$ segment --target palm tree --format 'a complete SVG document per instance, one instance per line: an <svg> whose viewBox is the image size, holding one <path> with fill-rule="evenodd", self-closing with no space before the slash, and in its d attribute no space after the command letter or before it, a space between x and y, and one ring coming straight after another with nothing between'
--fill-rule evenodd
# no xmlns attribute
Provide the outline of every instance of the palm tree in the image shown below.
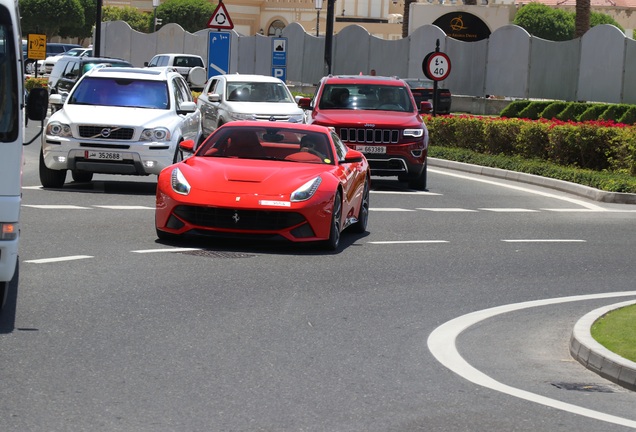
<svg viewBox="0 0 636 432"><path fill-rule="evenodd" d="M402 26L402 37L404 38L408 37L408 31L410 15L409 8L410 10L410 4L417 1L418 0L404 0L404 8Z"/></svg>
<svg viewBox="0 0 636 432"><path fill-rule="evenodd" d="M590 0L576 0L575 13L575 38L581 37L589 30L590 26Z"/></svg>

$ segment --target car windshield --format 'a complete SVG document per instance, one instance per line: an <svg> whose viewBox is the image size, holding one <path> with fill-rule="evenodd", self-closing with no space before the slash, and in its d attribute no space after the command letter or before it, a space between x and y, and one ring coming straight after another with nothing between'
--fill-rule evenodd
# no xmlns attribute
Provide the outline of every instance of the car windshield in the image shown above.
<svg viewBox="0 0 636 432"><path fill-rule="evenodd" d="M419 79L405 79L404 81L412 88L432 88L434 85L433 81L429 80Z"/></svg>
<svg viewBox="0 0 636 432"><path fill-rule="evenodd" d="M217 157L247 159L259 159L283 161L298 163L333 164L333 157L332 148L328 136L324 133L299 129L277 128L269 125L261 127L227 126L214 132L201 146L195 156L206 157Z"/></svg>
<svg viewBox="0 0 636 432"><path fill-rule="evenodd" d="M359 84L352 83L350 84L341 84L325 85L319 104L320 109L374 110L396 111L403 112L413 112L413 107L410 97L405 87L399 86L395 86Z"/></svg>
<svg viewBox="0 0 636 432"><path fill-rule="evenodd" d="M92 105L126 107L157 109L169 109L169 103L168 89L166 82L134 79L88 77L77 84L68 102L72 105Z"/></svg>
<svg viewBox="0 0 636 432"><path fill-rule="evenodd" d="M228 101L246 101L250 102L285 103L295 103L291 95L283 83L271 82L228 82L226 91L228 95Z"/></svg>

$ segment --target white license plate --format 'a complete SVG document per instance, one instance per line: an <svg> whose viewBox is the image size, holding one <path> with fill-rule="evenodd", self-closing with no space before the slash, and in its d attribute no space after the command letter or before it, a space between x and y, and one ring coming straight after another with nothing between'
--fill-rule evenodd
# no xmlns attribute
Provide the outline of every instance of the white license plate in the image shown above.
<svg viewBox="0 0 636 432"><path fill-rule="evenodd" d="M356 150L362 152L362 153L375 154L385 154L386 152L386 147L384 146L358 146L357 145Z"/></svg>
<svg viewBox="0 0 636 432"><path fill-rule="evenodd" d="M111 160L120 161L124 159L122 153L116 152L100 151L87 150L85 153L85 159Z"/></svg>

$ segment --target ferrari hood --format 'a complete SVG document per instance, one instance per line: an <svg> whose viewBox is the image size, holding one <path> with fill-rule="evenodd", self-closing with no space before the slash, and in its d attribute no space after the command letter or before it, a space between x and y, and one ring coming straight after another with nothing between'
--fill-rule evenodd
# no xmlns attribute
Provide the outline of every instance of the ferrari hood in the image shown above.
<svg viewBox="0 0 636 432"><path fill-rule="evenodd" d="M192 157L179 166L192 188L198 190L209 192L244 193L268 195L284 195L289 194L308 181L318 176L333 166L329 165L259 160L215 158Z"/></svg>

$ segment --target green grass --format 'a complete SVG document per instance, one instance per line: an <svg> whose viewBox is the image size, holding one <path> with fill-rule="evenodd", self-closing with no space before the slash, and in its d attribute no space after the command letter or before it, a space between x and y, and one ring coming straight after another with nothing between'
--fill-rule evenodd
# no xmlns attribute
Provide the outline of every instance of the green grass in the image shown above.
<svg viewBox="0 0 636 432"><path fill-rule="evenodd" d="M636 362L636 330L636 305L631 305L610 312L597 320L593 325L591 329L592 338L611 351L631 361Z"/></svg>

